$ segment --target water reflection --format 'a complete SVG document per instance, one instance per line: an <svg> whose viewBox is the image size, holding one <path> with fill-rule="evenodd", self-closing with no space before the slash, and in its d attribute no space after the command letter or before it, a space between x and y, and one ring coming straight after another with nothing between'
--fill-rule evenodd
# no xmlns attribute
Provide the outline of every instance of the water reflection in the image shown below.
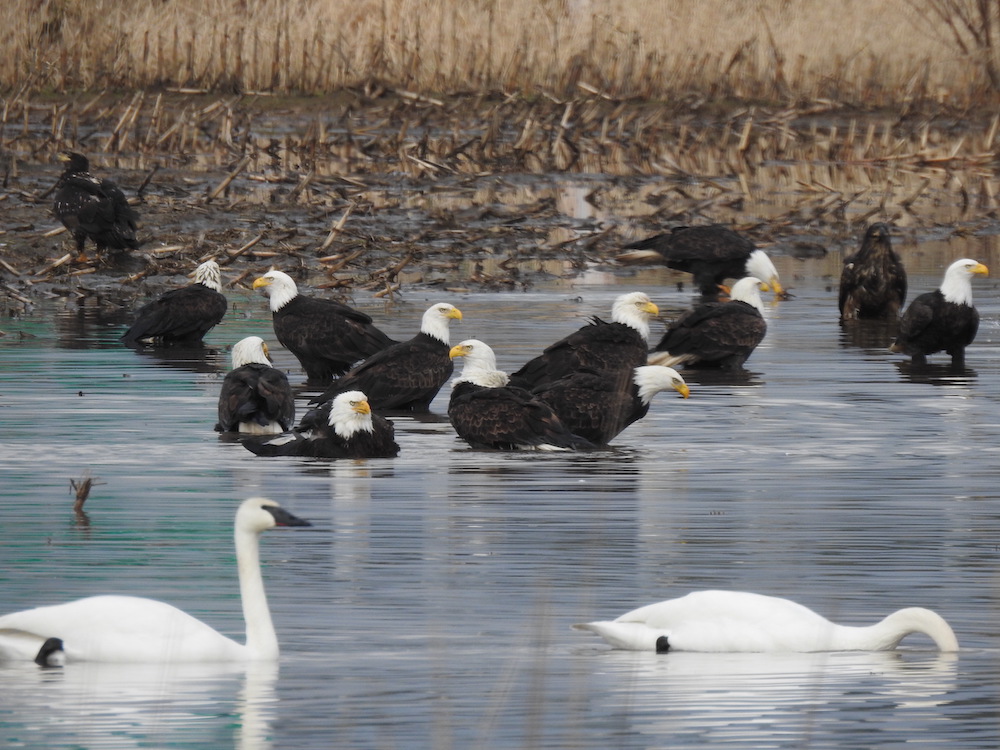
<svg viewBox="0 0 1000 750"><path fill-rule="evenodd" d="M907 382L926 384L938 386L967 387L972 386L977 378L977 373L975 369L967 366L954 366L949 363L934 364L928 363L921 365L913 364L909 359L902 359L893 362L900 375L901 379Z"/></svg>
<svg viewBox="0 0 1000 750"><path fill-rule="evenodd" d="M726 386L741 387L759 387L765 384L763 373L744 368L732 369L712 367L682 368L682 374L688 384L706 387L722 387ZM697 396L696 392L692 389L692 397Z"/></svg>
<svg viewBox="0 0 1000 750"><path fill-rule="evenodd" d="M756 746L763 738L784 738L783 746L810 746L817 723L824 714L834 713L846 720L848 705L863 713L851 723L869 748L893 737L892 723L907 721L896 711L927 712L950 702L956 685L958 654L929 654L894 652L802 654L697 654L677 653L658 657L652 654L609 652L596 659L605 678L592 699L607 711L628 716L629 729L656 738L670 737L683 744L698 743Z"/></svg>
<svg viewBox="0 0 1000 750"><path fill-rule="evenodd" d="M0 739L13 746L22 743L25 736L19 732L20 721L31 715L32 734L47 737L46 746L61 744L60 737L72 746L111 748L141 748L157 746L194 747L233 747L239 750L269 750L272 724L279 713L275 688L278 675L277 664L226 665L222 664L182 665L135 665L79 663L62 668L42 670L32 665L0 666L4 697L0 710Z"/></svg>
<svg viewBox="0 0 1000 750"><path fill-rule="evenodd" d="M841 346L859 348L871 354L887 354L889 347L894 340L898 329L898 320L849 320L840 322L841 340Z"/></svg>
<svg viewBox="0 0 1000 750"><path fill-rule="evenodd" d="M142 346L133 349L135 356L146 359L149 363L157 366L204 374L221 373L227 369L222 363L224 355L220 350L200 344L201 345L167 346Z"/></svg>
<svg viewBox="0 0 1000 750"><path fill-rule="evenodd" d="M107 330L127 324L131 314L118 306L103 304L87 305L82 300L80 304L67 303L54 317L57 345L66 349L88 349L111 348L116 346L116 342L108 341Z"/></svg>
<svg viewBox="0 0 1000 750"><path fill-rule="evenodd" d="M819 275L823 260L810 260L794 301L769 308L769 332L742 374L691 371L692 398L654 398L649 415L624 431L612 450L577 454L492 453L470 450L444 421L447 393L435 400L430 419L397 418L398 458L363 461L260 460L214 432L219 379L124 349L113 326L80 329L86 348L65 348L47 311L6 322L0 362L0 474L7 498L0 508L0 586L7 611L64 599L67 586L79 595L116 591L176 602L229 634L242 631L232 561L232 502L251 495L275 496L318 525L309 535L278 535L262 551L268 595L283 650L280 675L257 701L241 673L139 681L134 700L114 694L114 679L53 689L44 680L74 680L0 668L0 745L30 736L35 745L113 745L95 737L103 722L120 729L122 745L226 748L254 737L254 716L275 747L582 747L892 747L923 739L929 747L996 745L997 690L997 490L993 454L1000 442L996 389L1000 366L990 334L1000 313L1000 300L981 295L982 338L967 351L973 374L940 373L934 388L904 378L905 358L844 344L834 291ZM755 590L791 597L845 622L865 613L921 604L943 612L964 646L957 664L909 647L898 655L763 656L675 658L604 651L568 628L675 592L703 588ZM507 372L608 307L624 287L648 290L663 307L690 304L660 269L648 269L611 286L555 286L521 294L465 294L463 335L489 341ZM254 316L231 315L207 339L210 347L269 329L268 312L259 304ZM68 482L89 470L98 482L86 504L90 527L75 526ZM375 313L394 333L410 334L420 301ZM280 366L298 373L294 358L274 346ZM64 700L81 728L55 715ZM781 257L782 276L807 267Z"/></svg>

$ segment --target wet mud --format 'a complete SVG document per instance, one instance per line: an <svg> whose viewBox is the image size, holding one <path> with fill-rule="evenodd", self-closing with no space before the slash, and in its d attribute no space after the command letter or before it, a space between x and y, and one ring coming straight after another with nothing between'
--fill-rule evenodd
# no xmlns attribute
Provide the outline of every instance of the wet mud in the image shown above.
<svg viewBox="0 0 1000 750"><path fill-rule="evenodd" d="M619 248L630 240L682 224L724 222L744 232L790 268L803 261L835 279L841 254L854 248L866 224L879 219L894 224L894 240L916 258L928 244L973 239L990 254L999 229L995 197L1000 185L992 170L995 124L930 117L905 120L888 113L802 112L739 108L709 115L659 108L645 103L499 100L468 96L445 101L368 92L332 101L142 93L8 102L0 126L3 228L0 237L0 291L6 316L27 311L38 298L61 296L91 304L125 307L181 283L198 262L212 256L222 264L229 289L247 288L256 275L275 265L329 296L390 298L414 288L481 291L521 290L542 281L600 270L628 273L613 260ZM94 174L117 181L141 215L140 251L114 257L77 258L70 238L51 213L52 192L61 168L54 155L67 148L88 154ZM686 276L665 272L665 283L686 284Z"/></svg>

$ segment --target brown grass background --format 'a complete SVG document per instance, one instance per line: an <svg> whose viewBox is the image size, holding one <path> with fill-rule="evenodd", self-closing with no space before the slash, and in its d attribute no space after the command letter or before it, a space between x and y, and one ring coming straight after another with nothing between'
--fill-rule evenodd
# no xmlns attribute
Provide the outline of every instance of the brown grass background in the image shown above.
<svg viewBox="0 0 1000 750"><path fill-rule="evenodd" d="M114 88L187 87L210 90L318 94L356 86L384 86L429 94L492 91L558 96L587 93L610 98L641 97L690 103L727 97L794 102L825 100L875 107L916 100L966 105L980 101L990 88L976 61L961 54L915 0L545 0L124 0L7 0L0 8L0 86L7 92Z"/></svg>

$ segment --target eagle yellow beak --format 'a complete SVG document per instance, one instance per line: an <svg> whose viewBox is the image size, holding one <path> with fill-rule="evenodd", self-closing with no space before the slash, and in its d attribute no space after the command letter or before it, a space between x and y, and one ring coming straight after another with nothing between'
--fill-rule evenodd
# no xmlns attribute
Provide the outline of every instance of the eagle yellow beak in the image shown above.
<svg viewBox="0 0 1000 750"><path fill-rule="evenodd" d="M644 312L648 314L652 317L659 316L659 308L653 302L649 302L644 304L640 309Z"/></svg>
<svg viewBox="0 0 1000 750"><path fill-rule="evenodd" d="M989 274L989 270L987 266L979 262L972 270L972 274L988 276Z"/></svg>
<svg viewBox="0 0 1000 750"><path fill-rule="evenodd" d="M366 400L361 400L363 401L356 402L353 407L353 411L360 414L370 414L371 410L369 402Z"/></svg>
<svg viewBox="0 0 1000 750"><path fill-rule="evenodd" d="M57 160L62 162L66 162L70 161L70 157L65 152L61 152L56 155Z"/></svg>
<svg viewBox="0 0 1000 750"><path fill-rule="evenodd" d="M759 290L763 292L765 292L770 291L770 287L768 283L764 282L760 282L759 286Z"/></svg>
<svg viewBox="0 0 1000 750"><path fill-rule="evenodd" d="M445 316L450 319L455 319L461 321L462 319L462 315L461 311L457 308L453 307Z"/></svg>
<svg viewBox="0 0 1000 750"><path fill-rule="evenodd" d="M259 277L253 281L252 289L256 289L267 286L271 283L271 280L264 277Z"/></svg>
<svg viewBox="0 0 1000 750"><path fill-rule="evenodd" d="M267 360L273 362L273 361L269 353L268 347L266 343L262 343L261 347L264 355Z"/></svg>
<svg viewBox="0 0 1000 750"><path fill-rule="evenodd" d="M453 358L467 356L472 349L467 345L455 345L450 349L449 354L450 359L455 359Z"/></svg>
<svg viewBox="0 0 1000 750"><path fill-rule="evenodd" d="M687 399L690 394L690 390L686 383L679 383L674 385L675 390L684 398Z"/></svg>
<svg viewBox="0 0 1000 750"><path fill-rule="evenodd" d="M776 297L780 297L784 295L784 290L777 277L772 277L770 280L770 286L774 293ZM767 291L767 287L766 283L761 291Z"/></svg>

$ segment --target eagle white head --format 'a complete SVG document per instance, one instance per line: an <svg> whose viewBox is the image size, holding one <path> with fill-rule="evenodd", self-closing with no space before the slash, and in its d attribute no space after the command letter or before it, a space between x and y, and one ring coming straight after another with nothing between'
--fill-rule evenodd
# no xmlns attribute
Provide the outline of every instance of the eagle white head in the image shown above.
<svg viewBox="0 0 1000 750"><path fill-rule="evenodd" d="M207 260L195 268L194 275L195 283L200 283L208 288L221 293L221 269L217 262L213 260Z"/></svg>
<svg viewBox="0 0 1000 750"><path fill-rule="evenodd" d="M234 344L231 352L232 368L235 369L250 364L270 365L271 363L267 346L263 339L257 336L249 336Z"/></svg>
<svg viewBox="0 0 1000 750"><path fill-rule="evenodd" d="M974 259L961 259L952 263L946 271L940 290L947 301L957 304L972 305L972 295L971 280L974 275L988 276L988 267Z"/></svg>
<svg viewBox="0 0 1000 750"><path fill-rule="evenodd" d="M349 439L357 433L362 431L370 433L375 432L369 403L365 394L360 391L348 391L338 394L332 401L329 419L329 424L337 435L345 439Z"/></svg>
<svg viewBox="0 0 1000 750"><path fill-rule="evenodd" d="M449 303L437 303L426 310L423 316L420 331L425 334L437 339L445 344L449 344L449 324L451 320L462 320L462 314L459 309Z"/></svg>
<svg viewBox="0 0 1000 750"><path fill-rule="evenodd" d="M638 395L643 404L649 404L655 394L668 389L676 390L684 399L688 398L690 394L690 389L681 375L671 367L656 365L645 365L634 369L633 381L638 388Z"/></svg>
<svg viewBox="0 0 1000 750"><path fill-rule="evenodd" d="M761 295L761 291L767 291L768 285L761 281L760 279L753 276L747 276L734 283L730 291L730 300L742 302L750 305L756 309L762 314L764 313L764 307Z"/></svg>
<svg viewBox="0 0 1000 750"><path fill-rule="evenodd" d="M464 360L463 370L460 375L451 382L453 386L460 382L469 382L486 387L504 387L509 381L508 375L504 372L497 370L495 354L491 347L479 340L473 339L468 339L457 344L450 349L449 356L453 359L461 356Z"/></svg>
<svg viewBox="0 0 1000 750"><path fill-rule="evenodd" d="M296 282L287 274L274 268L253 281L253 289L263 289L269 300L269 306L272 313L277 312L297 296L298 292Z"/></svg>
<svg viewBox="0 0 1000 750"><path fill-rule="evenodd" d="M783 289L780 283L778 272L768 255L762 250L754 250L750 255L745 265L746 275L758 278L768 284L777 297L783 294Z"/></svg>
<svg viewBox="0 0 1000 750"><path fill-rule="evenodd" d="M636 330L642 335L643 339L648 341L650 329L649 321L659 314L659 309L644 292L633 292L621 295L615 299L612 308L612 318L613 322L624 324Z"/></svg>

